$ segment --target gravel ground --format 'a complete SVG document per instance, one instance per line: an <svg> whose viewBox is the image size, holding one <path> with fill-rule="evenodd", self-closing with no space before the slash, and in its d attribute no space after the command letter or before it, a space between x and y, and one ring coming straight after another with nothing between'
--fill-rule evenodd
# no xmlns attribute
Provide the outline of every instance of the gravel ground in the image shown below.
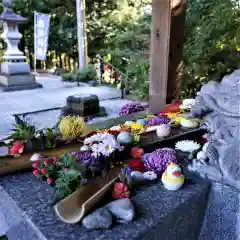
<svg viewBox="0 0 240 240"><path fill-rule="evenodd" d="M27 114L25 118L31 123L33 124L39 129L50 127L54 126L59 118L61 111L60 109L56 110L52 110L41 112L29 114ZM112 118L118 117L120 109L126 104L128 103L135 102L130 100L122 99L114 99L112 100L108 100L100 101L100 106L105 108L107 115L106 117L97 117L92 119L89 123L94 123ZM4 122L7 122L8 126L8 128L6 128L6 123L1 129L1 122L0 125L0 139L4 138L10 131L10 129L14 123L15 122L13 117L12 116L8 116L5 120Z"/></svg>
<svg viewBox="0 0 240 240"><path fill-rule="evenodd" d="M97 95L100 101L100 106L105 107L108 115L107 117L95 118L91 122L101 121L110 118L117 117L122 106L133 101L122 99L120 99L121 93L118 89L106 86L98 86L94 87L84 84L77 88L75 83L63 83L58 77L49 75L41 75L37 77L37 81L43 85L43 88L39 89L21 91L11 92L0 92L0 139L5 138L10 132L15 122L13 115L37 111L47 110L48 109L62 107L66 104L66 98L71 95L93 94ZM37 128L50 127L55 124L60 114L60 110L49 110L51 111L38 112L40 113L27 114L27 118L31 122L35 124ZM105 99L116 98L111 100L107 100Z"/></svg>

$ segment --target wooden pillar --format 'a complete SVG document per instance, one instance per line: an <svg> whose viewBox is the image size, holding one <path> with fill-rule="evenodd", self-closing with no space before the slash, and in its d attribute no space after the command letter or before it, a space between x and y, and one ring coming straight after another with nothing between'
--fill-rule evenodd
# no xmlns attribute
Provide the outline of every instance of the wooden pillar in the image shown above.
<svg viewBox="0 0 240 240"><path fill-rule="evenodd" d="M167 90L168 69L169 49L170 26L171 18L171 7L170 0L152 0L152 21L151 44L150 72L149 93L149 109L151 113L157 113L161 112L166 102Z"/></svg>
<svg viewBox="0 0 240 240"><path fill-rule="evenodd" d="M149 91L149 104L150 112L154 113L158 113L162 111L163 107L166 103L170 103L174 99L179 99L181 76L183 51L184 35L184 31L185 11L187 0L153 0L152 5L153 9L152 18L151 50L151 59Z"/></svg>
<svg viewBox="0 0 240 240"><path fill-rule="evenodd" d="M184 36L185 14L186 4L187 6L187 0L173 0L171 6L171 23L170 36L169 59L168 71L167 92L167 100L166 98L167 103L175 102L179 102L180 100L181 84L183 76L183 58Z"/></svg>

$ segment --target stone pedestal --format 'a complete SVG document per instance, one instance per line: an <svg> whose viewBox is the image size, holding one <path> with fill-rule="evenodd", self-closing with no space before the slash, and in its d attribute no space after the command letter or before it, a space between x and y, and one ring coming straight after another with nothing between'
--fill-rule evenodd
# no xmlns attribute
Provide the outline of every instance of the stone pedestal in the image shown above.
<svg viewBox="0 0 240 240"><path fill-rule="evenodd" d="M99 100L97 96L98 95L72 95L74 96L69 96L66 101L66 105L67 106L62 109L62 115L75 115L79 116L84 117L88 120L92 118L101 116L105 116L106 114L105 110L99 106Z"/></svg>
<svg viewBox="0 0 240 240"><path fill-rule="evenodd" d="M11 91L26 90L38 88L40 88L43 86L40 84L36 83L35 76L30 73L30 69L29 64L28 64L24 62L3 62L1 65L0 86L0 90L5 91Z"/></svg>
<svg viewBox="0 0 240 240"><path fill-rule="evenodd" d="M3 31L1 37L7 45L7 49L2 58L3 62L1 63L0 84L0 90L7 91L11 91L32 89L42 87L41 84L36 83L35 78L31 73L30 68L28 63L26 63L26 58L22 52L18 48L19 43L22 35L19 31L18 26L27 20L19 15L18 15L13 12L13 5L11 0L3 0L3 5L4 9L1 15L0 14L0 19L3 23Z"/></svg>
<svg viewBox="0 0 240 240"><path fill-rule="evenodd" d="M22 75L0 75L0 90L5 91L3 92L12 91L27 90L39 88L42 88L42 85L35 82L35 76L30 74L24 74Z"/></svg>

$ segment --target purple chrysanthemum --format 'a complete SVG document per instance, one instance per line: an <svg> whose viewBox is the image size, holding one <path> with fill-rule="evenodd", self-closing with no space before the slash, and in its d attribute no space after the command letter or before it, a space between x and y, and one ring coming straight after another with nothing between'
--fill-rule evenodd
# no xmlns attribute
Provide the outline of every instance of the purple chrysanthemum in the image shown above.
<svg viewBox="0 0 240 240"><path fill-rule="evenodd" d="M177 158L176 153L174 149L164 148L165 149L160 149L153 152L149 154L148 155L145 160L144 163L144 165L147 170L155 172L157 174L161 174L165 171L167 167L171 162L176 163L177 163Z"/></svg>
<svg viewBox="0 0 240 240"><path fill-rule="evenodd" d="M141 111L145 110L144 106L143 106L139 103L129 103L131 104L126 104L126 105L122 107L119 113L120 116L126 116L132 113Z"/></svg>
<svg viewBox="0 0 240 240"><path fill-rule="evenodd" d="M96 171L102 170L101 169L101 164L102 166L100 159L98 158L94 158L96 157L92 156L92 152L90 151L83 151L82 153L81 151L78 157L79 162L84 165L93 172Z"/></svg>
<svg viewBox="0 0 240 240"><path fill-rule="evenodd" d="M167 116L162 115L158 115L160 116L157 116L150 120L148 123L149 126L154 126L163 124L167 124L171 121L170 120Z"/></svg>

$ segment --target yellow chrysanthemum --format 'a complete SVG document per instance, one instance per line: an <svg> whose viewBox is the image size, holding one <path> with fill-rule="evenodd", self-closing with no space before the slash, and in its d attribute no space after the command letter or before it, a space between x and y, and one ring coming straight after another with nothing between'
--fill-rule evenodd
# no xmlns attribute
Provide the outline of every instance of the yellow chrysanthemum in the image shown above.
<svg viewBox="0 0 240 240"><path fill-rule="evenodd" d="M86 134L87 134L88 130L87 126L84 120L84 118L75 116L66 116L61 119L59 125L59 130L63 138L69 140L75 140L79 138L80 138Z"/></svg>
<svg viewBox="0 0 240 240"><path fill-rule="evenodd" d="M142 133L144 130L144 126L142 124L138 123L135 123L131 125L131 131L135 133Z"/></svg>
<svg viewBox="0 0 240 240"><path fill-rule="evenodd" d="M175 118L179 113L166 113L167 117L171 119Z"/></svg>
<svg viewBox="0 0 240 240"><path fill-rule="evenodd" d="M148 115L148 117L147 115L145 119L149 121L150 120L154 118L156 116L154 115Z"/></svg>
<svg viewBox="0 0 240 240"><path fill-rule="evenodd" d="M135 134L134 136L133 134L133 141L136 143L140 142L140 135Z"/></svg>

